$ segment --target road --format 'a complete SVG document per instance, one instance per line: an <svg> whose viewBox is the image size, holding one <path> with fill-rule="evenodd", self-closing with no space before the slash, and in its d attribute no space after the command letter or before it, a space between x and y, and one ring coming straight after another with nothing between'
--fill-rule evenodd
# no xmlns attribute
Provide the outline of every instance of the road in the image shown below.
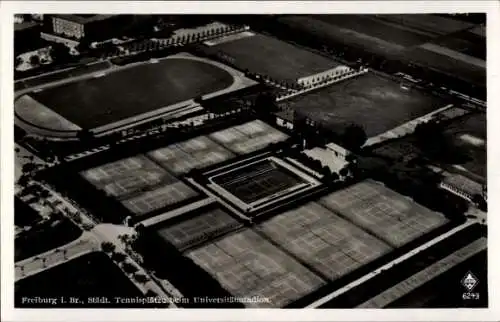
<svg viewBox="0 0 500 322"><path fill-rule="evenodd" d="M449 237L455 233L464 229L478 222L478 220L468 220L466 223L462 224L422 245L414 249L394 260L376 269L362 277L339 289L307 306L307 308L316 308L341 295L345 293L351 289L361 284L378 275L383 271L408 259L423 251Z"/></svg>

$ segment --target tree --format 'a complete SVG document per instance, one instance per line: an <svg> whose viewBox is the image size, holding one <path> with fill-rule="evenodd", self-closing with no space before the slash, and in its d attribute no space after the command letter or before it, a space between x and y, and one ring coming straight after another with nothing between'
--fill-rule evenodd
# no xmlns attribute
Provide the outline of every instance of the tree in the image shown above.
<svg viewBox="0 0 500 322"><path fill-rule="evenodd" d="M34 56L30 56L29 61L31 65L36 67L37 66L40 64L40 57L37 55L32 55Z"/></svg>
<svg viewBox="0 0 500 322"><path fill-rule="evenodd" d="M114 252L111 257L113 261L118 262L116 263L120 263L124 261L126 261L125 260L127 256L125 254L117 252Z"/></svg>
<svg viewBox="0 0 500 322"><path fill-rule="evenodd" d="M69 59L70 55L70 49L65 45L61 43L54 43L51 47L50 55L54 61L63 62L67 61Z"/></svg>
<svg viewBox="0 0 500 322"><path fill-rule="evenodd" d="M342 141L345 147L350 150L354 151L358 151L365 143L367 139L366 133L363 127L359 125L355 124L351 124L345 128L344 132L342 136Z"/></svg>
<svg viewBox="0 0 500 322"><path fill-rule="evenodd" d="M124 262L122 265L123 270L127 273L130 274L134 274L138 270L135 265L132 264L128 262Z"/></svg>
<svg viewBox="0 0 500 322"><path fill-rule="evenodd" d="M101 245L101 249L106 253L111 253L115 251L115 245L110 242L102 242Z"/></svg>
<svg viewBox="0 0 500 322"><path fill-rule="evenodd" d="M133 278L138 282L141 284L144 284L149 281L149 279L146 275L138 273L137 273L133 275Z"/></svg>
<svg viewBox="0 0 500 322"><path fill-rule="evenodd" d="M343 167L339 172L340 175L344 177L346 177L348 175L349 171L347 167Z"/></svg>
<svg viewBox="0 0 500 322"><path fill-rule="evenodd" d="M16 57L15 62L15 67L17 67L23 63L24 61L21 56L17 56L19 57Z"/></svg>

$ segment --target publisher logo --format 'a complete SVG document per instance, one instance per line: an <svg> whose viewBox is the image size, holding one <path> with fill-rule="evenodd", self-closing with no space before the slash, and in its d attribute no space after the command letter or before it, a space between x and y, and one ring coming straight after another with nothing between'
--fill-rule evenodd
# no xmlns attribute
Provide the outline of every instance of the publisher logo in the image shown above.
<svg viewBox="0 0 500 322"><path fill-rule="evenodd" d="M478 285L479 281L477 277L476 277L469 271L464 277L461 281L462 285L470 292Z"/></svg>

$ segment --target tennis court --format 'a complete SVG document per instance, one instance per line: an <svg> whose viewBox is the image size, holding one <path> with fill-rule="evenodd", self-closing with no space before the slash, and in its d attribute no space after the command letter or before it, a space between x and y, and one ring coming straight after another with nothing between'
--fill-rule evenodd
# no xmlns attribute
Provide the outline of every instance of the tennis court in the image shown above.
<svg viewBox="0 0 500 322"><path fill-rule="evenodd" d="M175 174L181 174L186 173L195 168L199 169L207 166L222 162L231 158L234 157L234 154L205 136L201 136L186 141L174 144L147 153L147 155L154 160Z"/></svg>
<svg viewBox="0 0 500 322"><path fill-rule="evenodd" d="M285 249L310 265L325 277L333 281L347 274L392 250L391 246L369 234L355 225L341 218L316 202L311 202L305 205L278 215L259 225L259 229L269 238Z"/></svg>
<svg viewBox="0 0 500 322"><path fill-rule="evenodd" d="M325 284L325 281L301 265L295 260L274 246L254 231L248 229L243 231L226 236L222 239L187 253L187 256L213 276L225 288L233 295L239 297L249 297L256 296L269 299L269 302L262 302L244 303L250 307L263 307L280 308L312 292Z"/></svg>
<svg viewBox="0 0 500 322"><path fill-rule="evenodd" d="M118 198L122 198L132 194L155 186L161 183L168 184L179 181L159 166L142 155L136 155L136 156L116 161L83 171L81 174L84 178L98 188L103 190L109 195Z"/></svg>
<svg viewBox="0 0 500 322"><path fill-rule="evenodd" d="M226 173L213 178L213 182L220 186L244 202L248 204L252 203L256 201L293 187L305 182L302 178L288 170L269 160L263 160Z"/></svg>
<svg viewBox="0 0 500 322"><path fill-rule="evenodd" d="M183 251L189 247L200 244L215 237L242 226L242 224L221 209L217 208L196 215L195 217L173 224L168 224L157 229L157 233L164 239L175 246L179 251Z"/></svg>
<svg viewBox="0 0 500 322"><path fill-rule="evenodd" d="M255 120L233 127L210 134L211 139L220 144L229 150L237 154L247 154L261 149L272 143L276 143L286 140L288 136L265 123L259 120Z"/></svg>
<svg viewBox="0 0 500 322"><path fill-rule="evenodd" d="M159 188L141 193L129 199L123 200L122 204L133 213L140 216L165 207L170 206L194 197L199 194L196 192L187 185L180 181L178 181L173 183L165 185Z"/></svg>
<svg viewBox="0 0 500 322"><path fill-rule="evenodd" d="M395 248L400 247L421 236L449 222L443 215L433 212L426 208L382 185L371 180L367 180L342 190L332 193L320 200L321 204L381 239Z"/></svg>

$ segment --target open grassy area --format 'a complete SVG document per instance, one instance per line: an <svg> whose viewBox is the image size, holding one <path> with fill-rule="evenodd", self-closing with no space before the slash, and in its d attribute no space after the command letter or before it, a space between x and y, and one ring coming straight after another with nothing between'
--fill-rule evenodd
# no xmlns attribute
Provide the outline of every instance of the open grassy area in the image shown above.
<svg viewBox="0 0 500 322"><path fill-rule="evenodd" d="M15 197L14 210L14 224L19 227L32 226L43 218L32 208L20 199L17 197Z"/></svg>
<svg viewBox="0 0 500 322"><path fill-rule="evenodd" d="M135 116L190 99L226 88L233 84L233 76L226 71L209 63L189 59L173 58L163 60L156 64L148 63L114 72L98 78L92 78L63 85L31 94L36 100L49 107L65 118L84 128L93 128Z"/></svg>
<svg viewBox="0 0 500 322"><path fill-rule="evenodd" d="M487 174L486 114L477 112L460 117L445 125L443 129L444 137L444 141L447 145L446 150L437 148L437 152L444 151L447 153L436 153L431 147L434 142L424 143L419 143L417 139L414 135L391 141L377 147L372 151L376 155L395 160L405 157L414 157L418 156L426 158L432 162L445 167L455 165L455 171L462 169L464 174L474 180L478 180L482 181L486 180Z"/></svg>
<svg viewBox="0 0 500 322"><path fill-rule="evenodd" d="M142 297L143 295L115 264L103 253L90 253L37 274L18 281L15 285L15 307L24 308L116 308L148 307L140 304L117 304L113 297L129 298ZM57 298L59 304L53 305L49 304L31 304L23 302L23 298L36 298ZM110 304L92 304L87 301L88 297L96 297L99 296L109 298ZM84 304L69 304L69 297L78 297ZM60 303L61 296L66 299L67 303Z"/></svg>
<svg viewBox="0 0 500 322"><path fill-rule="evenodd" d="M351 123L357 123L364 127L368 137L374 136L391 129L415 118L421 116L446 105L442 100L413 88L404 90L397 82L373 73L368 73L295 98L289 100L284 103L293 108L299 113L307 116L334 129L341 129Z"/></svg>
<svg viewBox="0 0 500 322"><path fill-rule="evenodd" d="M253 36L223 43L212 47L207 47L203 49L208 55L216 55L222 60L227 62L241 70L247 69L251 72L266 75L277 80L282 80L293 81L299 78L322 72L340 65L337 62L297 47L275 38L265 35L257 34Z"/></svg>

